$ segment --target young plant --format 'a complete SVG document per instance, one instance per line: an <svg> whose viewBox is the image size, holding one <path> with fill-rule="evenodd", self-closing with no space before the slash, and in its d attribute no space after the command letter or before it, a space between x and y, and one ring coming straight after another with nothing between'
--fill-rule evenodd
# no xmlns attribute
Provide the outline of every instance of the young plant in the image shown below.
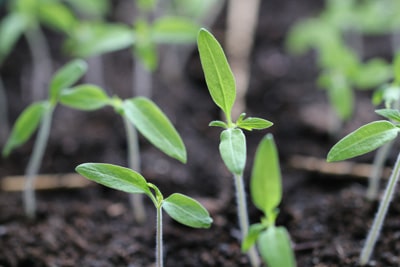
<svg viewBox="0 0 400 267"><path fill-rule="evenodd" d="M344 160L358 156L369 152L390 142L396 138L400 130L400 111L396 109L382 109L375 112L389 120L385 120L375 121L363 126L346 136L333 146L329 152L327 158L328 162ZM370 258L372 251L379 236L381 228L394 192L400 175L400 153L399 153L392 173L379 206L378 210L364 246L361 253L359 261L361 265L366 265Z"/></svg>
<svg viewBox="0 0 400 267"><path fill-rule="evenodd" d="M139 140L136 131L136 129L152 144L169 156L178 160L184 164L186 161L186 149L182 140L174 127L167 117L154 102L144 97L138 97L123 100L116 96L112 97L108 97L102 89L94 86L72 90L65 90L61 96L61 103L72 108L86 111L88 107L110 105L123 119L128 146L127 151L127 162L130 169L140 170L140 165ZM135 220L140 223L144 222L146 218L146 214L144 206L142 202L142 195L132 194L131 199Z"/></svg>
<svg viewBox="0 0 400 267"><path fill-rule="evenodd" d="M26 215L30 218L35 218L36 206L34 191L33 187L35 179L40 167L51 128L51 124L53 112L60 100L60 97L63 91L78 88L76 87L71 87L74 83L82 77L86 70L86 63L80 60L74 60L66 65L55 73L51 80L49 88L49 96L47 100L35 102L29 105L21 114L18 118L4 147L2 153L4 157L8 156L12 150L25 143L33 134L37 128L39 128L32 154L29 161L26 171L26 180L23 199ZM89 85L81 85L80 87L86 88ZM98 108L92 106L87 107Z"/></svg>
<svg viewBox="0 0 400 267"><path fill-rule="evenodd" d="M108 187L118 190L133 194L144 194L150 198L156 209L156 267L163 267L162 211L163 210L175 220L184 225L195 228L209 228L212 223L212 219L209 215L208 211L197 201L185 195L177 193L172 194L165 199L160 190L153 184L146 181L145 178L138 173L130 169L110 164L92 163L87 163L77 166L76 171L88 179Z"/></svg>
<svg viewBox="0 0 400 267"><path fill-rule="evenodd" d="M201 61L208 89L215 104L221 109L225 116L226 121L212 121L209 126L217 126L223 128L220 138L219 150L224 163L233 176L236 190L236 194L239 222L243 240L248 232L249 225L243 176L246 160L246 140L242 130L264 129L269 127L273 124L265 119L251 117L245 118L245 113L242 113L237 120L233 123L231 114L233 105L236 97L236 90L235 81L231 70L223 50L219 43L211 33L204 29L201 29L198 35L198 47ZM258 266L259 262L258 256L255 250L251 249L248 253L252 266Z"/></svg>
<svg viewBox="0 0 400 267"><path fill-rule="evenodd" d="M267 134L260 143L257 149L252 171L251 182L250 187L252 200L256 207L264 213L265 217L262 218L260 223L257 223L250 226L248 234L242 243L242 250L247 252L256 242L264 262L270 267L295 267L296 263L293 250L291 246L290 236L285 228L281 226L276 226L275 223L279 211L278 207L281 201L282 195L281 174L280 170L278 153L272 134Z"/></svg>

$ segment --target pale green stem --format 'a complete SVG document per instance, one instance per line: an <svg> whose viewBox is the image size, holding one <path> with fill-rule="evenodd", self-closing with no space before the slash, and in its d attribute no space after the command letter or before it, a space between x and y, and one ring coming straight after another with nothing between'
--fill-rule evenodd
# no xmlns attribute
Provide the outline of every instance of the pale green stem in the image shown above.
<svg viewBox="0 0 400 267"><path fill-rule="evenodd" d="M362 250L360 257L360 265L364 265L367 264L370 258L372 251L379 236L381 228L387 212L390 203L393 197L393 194L400 175L400 153L399 153L392 173L388 183L383 197L380 203L380 205L372 226L370 230L365 244Z"/></svg>
<svg viewBox="0 0 400 267"><path fill-rule="evenodd" d="M137 131L132 123L123 115L124 124L127 138L127 143L128 147L127 149L128 167L136 171L137 172L141 172L140 163L140 152ZM134 217L137 223L143 224L146 220L146 214L144 205L143 200L143 194L129 194L131 205L133 209Z"/></svg>
<svg viewBox="0 0 400 267"><path fill-rule="evenodd" d="M369 177L369 181L367 193L367 199L372 200L373 200L377 199L378 195L381 176L382 176L383 168L385 162L392 146L394 141L392 141L388 143L379 148L376 155L375 156L373 164L373 168Z"/></svg>
<svg viewBox="0 0 400 267"><path fill-rule="evenodd" d="M245 191L243 179L242 175L238 175L234 174L236 197L239 223L241 232L241 242L246 237L249 229L249 221L248 216L246 196ZM260 264L260 260L257 251L254 245L247 253L252 267L258 267Z"/></svg>
<svg viewBox="0 0 400 267"><path fill-rule="evenodd" d="M152 96L152 73L146 69L144 65L138 60L137 59L134 63L133 72L133 84L132 82L133 90L133 95L136 96L143 96L149 98L153 97Z"/></svg>
<svg viewBox="0 0 400 267"><path fill-rule="evenodd" d="M30 87L32 91L31 92L31 101L43 100L46 96L47 83L49 80L52 69L51 56L50 58L49 50L46 39L44 35L39 26L27 31L25 34L31 54L32 58L32 82Z"/></svg>
<svg viewBox="0 0 400 267"><path fill-rule="evenodd" d="M162 217L162 207L161 205L157 205L157 213L156 232L156 267L163 267L163 239Z"/></svg>
<svg viewBox="0 0 400 267"><path fill-rule="evenodd" d="M2 146L5 142L9 131L8 114L8 104L7 100L6 91L3 83L1 77L0 78L0 146Z"/></svg>
<svg viewBox="0 0 400 267"><path fill-rule="evenodd" d="M23 196L25 212L28 218L34 219L36 214L36 200L35 196L34 185L43 157L46 147L51 127L51 121L54 108L53 106L50 106L42 118L36 139L33 150L33 153L30 158L26 171L26 178L24 192L24 198Z"/></svg>

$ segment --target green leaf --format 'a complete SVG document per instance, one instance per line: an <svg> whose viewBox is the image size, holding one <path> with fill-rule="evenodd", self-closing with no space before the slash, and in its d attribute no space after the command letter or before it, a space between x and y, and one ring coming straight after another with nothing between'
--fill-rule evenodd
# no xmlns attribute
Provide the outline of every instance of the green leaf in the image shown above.
<svg viewBox="0 0 400 267"><path fill-rule="evenodd" d="M276 210L282 199L282 194L281 175L278 152L272 135L271 134L267 134L260 143L257 149L252 170L250 186L252 200L256 207L264 212L270 222L274 222L277 214Z"/></svg>
<svg viewBox="0 0 400 267"><path fill-rule="evenodd" d="M229 127L228 126L225 122L218 120L214 120L216 121L211 121L209 124L209 126L214 127L220 127L225 129Z"/></svg>
<svg viewBox="0 0 400 267"><path fill-rule="evenodd" d="M49 102L45 101L46 102L37 102L30 105L20 114L17 120L14 125L9 138L8 139L2 152L3 156L5 157L9 155L11 151L26 142L32 135L38 127L41 120L48 107Z"/></svg>
<svg viewBox="0 0 400 267"><path fill-rule="evenodd" d="M333 146L329 152L327 158L328 162L344 160L358 156L369 152L396 138L399 130L395 125L387 121L382 120L378 121L372 122L363 126L346 136Z"/></svg>
<svg viewBox="0 0 400 267"><path fill-rule="evenodd" d="M64 33L69 33L74 26L78 22L71 10L64 5L60 3L53 2L47 3L38 5L40 20L45 24L51 27L56 30L60 31Z"/></svg>
<svg viewBox="0 0 400 267"><path fill-rule="evenodd" d="M66 43L66 47L69 52L78 57L88 57L103 54L127 48L133 45L135 38L133 30L125 25L113 23L115 24L108 23L108 24L97 22L86 22L78 25L73 31L70 38Z"/></svg>
<svg viewBox="0 0 400 267"><path fill-rule="evenodd" d="M262 257L269 267L296 267L296 262L289 235L287 231L284 227L269 227L268 229L260 234L258 241L259 250Z"/></svg>
<svg viewBox="0 0 400 267"><path fill-rule="evenodd" d="M88 179L103 185L107 187L129 193L143 193L151 197L151 192L144 177L138 173L130 169L115 165L110 164L98 163L85 163L76 167L76 171L80 174Z"/></svg>
<svg viewBox="0 0 400 267"><path fill-rule="evenodd" d="M253 117L249 117L237 123L237 127L250 131L251 131L254 129L255 129L259 130L268 128L272 126L273 124L273 123L267 120L259 118Z"/></svg>
<svg viewBox="0 0 400 267"><path fill-rule="evenodd" d="M177 17L167 16L158 19L152 24L151 33L153 41L157 43L178 44L189 43L193 43L196 41L196 37L199 30L200 26L191 19L182 17Z"/></svg>
<svg viewBox="0 0 400 267"><path fill-rule="evenodd" d="M376 113L390 120L394 121L398 123L400 122L400 111L395 109L378 109L380 110L375 110Z"/></svg>
<svg viewBox="0 0 400 267"><path fill-rule="evenodd" d="M242 242L241 247L242 252L247 252L256 242L260 234L266 227L260 223L258 223L250 226L246 237L244 238Z"/></svg>
<svg viewBox="0 0 400 267"><path fill-rule="evenodd" d="M178 193L174 193L167 198L163 201L162 208L175 220L187 226L197 228L209 228L213 221L208 212L200 203L193 199L187 196Z"/></svg>
<svg viewBox="0 0 400 267"><path fill-rule="evenodd" d="M73 8L79 11L79 13L84 14L84 17L98 18L103 16L107 14L111 9L110 4L108 0L84 0L86 1L78 0L67 0L67 2L73 6Z"/></svg>
<svg viewBox="0 0 400 267"><path fill-rule="evenodd" d="M143 136L151 143L166 154L184 163L186 162L186 148L180 136L172 124L166 116L158 107L155 103L148 99L143 97L136 97L136 98L125 100L123 104L123 108L125 115Z"/></svg>
<svg viewBox="0 0 400 267"><path fill-rule="evenodd" d="M12 13L3 18L3 19L0 23L0 64L10 52L17 41L26 29L27 29L29 20L28 18L18 13Z"/></svg>
<svg viewBox="0 0 400 267"><path fill-rule="evenodd" d="M375 58L363 64L361 64L354 78L354 82L357 87L361 89L372 89L378 86L392 78L393 74L391 66L386 62L384 60Z"/></svg>
<svg viewBox="0 0 400 267"><path fill-rule="evenodd" d="M242 175L245 167L246 157L246 141L245 137L243 133L240 129L236 129L229 128L222 132L220 137L221 141L220 140L219 150L222 158L226 166L232 174Z"/></svg>
<svg viewBox="0 0 400 267"><path fill-rule="evenodd" d="M87 69L87 64L83 60L77 59L72 61L65 65L54 74L52 79L50 83L50 97L52 101L56 101L62 89L69 87L79 80L85 73Z"/></svg>
<svg viewBox="0 0 400 267"><path fill-rule="evenodd" d="M94 85L86 84L74 87L70 89L66 89L62 90L60 97L60 102L65 105L69 107L81 110L94 110L99 109L105 106L109 103L110 99L102 89Z"/></svg>
<svg viewBox="0 0 400 267"><path fill-rule="evenodd" d="M234 103L236 95L236 87L234 77L223 50L219 43L211 33L204 29L201 29L198 35L198 46L202 67L204 72L207 85L212 98L216 105L221 108L227 117L229 124L230 120L232 107Z"/></svg>

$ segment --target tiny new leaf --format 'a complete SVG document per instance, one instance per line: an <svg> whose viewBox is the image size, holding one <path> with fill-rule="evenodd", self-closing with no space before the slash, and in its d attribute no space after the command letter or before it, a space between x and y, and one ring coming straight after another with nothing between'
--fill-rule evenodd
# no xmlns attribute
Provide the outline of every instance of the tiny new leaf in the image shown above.
<svg viewBox="0 0 400 267"><path fill-rule="evenodd" d="M237 127L250 131L254 130L252 129L260 130L265 129L272 126L273 124L273 123L267 120L259 118L251 117L249 117L237 122Z"/></svg>
<svg viewBox="0 0 400 267"><path fill-rule="evenodd" d="M397 123L400 123L400 114L399 110L393 109L378 109L380 110L375 110L376 113L384 117Z"/></svg>
<svg viewBox="0 0 400 267"><path fill-rule="evenodd" d="M144 137L150 141L153 145L168 155L184 163L186 162L187 155L185 146L180 136L172 124L166 116L158 107L154 102L144 97L136 97L136 98L125 100L123 106L124 114Z"/></svg>
<svg viewBox="0 0 400 267"><path fill-rule="evenodd" d="M221 132L219 150L222 158L226 166L232 174L242 175L245 167L246 157L246 142L245 137L241 129L234 128L229 128Z"/></svg>
<svg viewBox="0 0 400 267"><path fill-rule="evenodd" d="M243 240L241 245L241 249L243 252L247 252L256 242L261 232L266 229L266 228L267 227L260 223L255 223L257 224L252 224L249 228L247 235Z"/></svg>
<svg viewBox="0 0 400 267"><path fill-rule="evenodd" d="M149 196L152 196L151 192L149 188L145 179L138 173L130 169L110 164L96 163L85 163L76 167L76 171L80 174L88 179L96 182L105 186L118 190L129 193L143 193Z"/></svg>
<svg viewBox="0 0 400 267"><path fill-rule="evenodd" d="M388 121L382 120L378 121L372 122L363 126L346 136L333 146L329 152L327 158L327 162L338 161L343 160L351 158L370 152L397 137L399 130L400 129L390 122Z"/></svg>
<svg viewBox="0 0 400 267"><path fill-rule="evenodd" d="M200 203L193 199L187 196L178 193L174 193L167 198L163 200L162 208L175 220L182 224L195 228L210 228L212 221L213 221L208 212Z"/></svg>
<svg viewBox="0 0 400 267"><path fill-rule="evenodd" d="M201 29L198 35L198 48L203 69L207 85L212 98L216 105L222 109L228 119L228 123L230 122L231 110L235 100L236 94L236 87L234 77L223 50L219 43L211 33L204 29Z"/></svg>
<svg viewBox="0 0 400 267"><path fill-rule="evenodd" d="M77 59L70 62L57 71L53 77L50 83L50 98L52 101L56 101L60 94L61 90L67 88L71 86L83 76L87 69L87 64L83 60Z"/></svg>
<svg viewBox="0 0 400 267"><path fill-rule="evenodd" d="M32 104L25 109L20 115L14 125L9 138L6 143L2 152L4 157L8 156L12 150L26 142L31 136L37 128L49 104L46 100L42 102L37 102Z"/></svg>
<svg viewBox="0 0 400 267"><path fill-rule="evenodd" d="M62 90L60 97L60 102L65 105L75 109L84 110L95 110L103 107L109 103L110 99L102 89L94 85L86 84L81 85L68 89Z"/></svg>
<svg viewBox="0 0 400 267"><path fill-rule="evenodd" d="M260 234L258 241L259 250L263 260L267 263L269 267L295 267L296 265L295 256L294 256L289 235L287 231L284 227L273 227L268 228Z"/></svg>
<svg viewBox="0 0 400 267"><path fill-rule="evenodd" d="M209 126L216 127L220 127L225 129L229 127L228 126L225 122L218 120L213 120L215 121L211 121L209 124Z"/></svg>
<svg viewBox="0 0 400 267"><path fill-rule="evenodd" d="M272 134L267 134L262 140L257 149L252 171L250 186L251 195L254 205L265 213L269 222L274 222L276 218L276 210L281 201L282 195L281 174L277 149Z"/></svg>

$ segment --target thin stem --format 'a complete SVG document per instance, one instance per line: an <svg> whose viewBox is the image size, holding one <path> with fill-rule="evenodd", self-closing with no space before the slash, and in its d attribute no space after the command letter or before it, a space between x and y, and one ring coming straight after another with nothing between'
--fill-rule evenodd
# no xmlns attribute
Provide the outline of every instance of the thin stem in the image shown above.
<svg viewBox="0 0 400 267"><path fill-rule="evenodd" d="M383 169L383 166L386 160L394 141L392 141L388 143L379 148L373 162L373 168L369 177L369 181L367 193L367 199L372 200L373 200L377 199L379 190L380 181Z"/></svg>
<svg viewBox="0 0 400 267"><path fill-rule="evenodd" d="M3 145L5 142L9 131L8 114L8 104L7 100L6 91L3 83L1 77L0 78L0 126L1 124L0 131L0 145Z"/></svg>
<svg viewBox="0 0 400 267"><path fill-rule="evenodd" d="M247 204L245 190L242 175L238 175L234 174L236 197L239 223L242 236L240 237L242 241L247 235L249 227L249 221L248 217ZM255 247L254 245L247 253L252 267L257 267L260 265L260 260Z"/></svg>
<svg viewBox="0 0 400 267"><path fill-rule="evenodd" d="M31 100L35 101L44 99L46 95L46 83L48 82L52 68L51 59L49 52L49 48L45 37L39 26L27 31L25 34L31 54L32 58L32 73L31 94Z"/></svg>
<svg viewBox="0 0 400 267"><path fill-rule="evenodd" d="M140 165L140 156L139 158L140 152L137 132L133 124L123 115L124 124L127 138L128 150L127 148L128 167L138 172L142 171L141 170ZM143 201L143 194L131 194L129 195L132 208L134 213L134 217L137 223L143 224L146 220L146 214Z"/></svg>
<svg viewBox="0 0 400 267"><path fill-rule="evenodd" d="M390 178L388 183L382 200L381 201L378 211L374 219L373 225L370 230L365 244L360 256L360 265L364 265L368 263L370 257L373 249L378 238L382 227L383 221L385 218L390 203L393 197L394 190L400 175L400 154L399 152L394 168L393 172Z"/></svg>
<svg viewBox="0 0 400 267"><path fill-rule="evenodd" d="M157 205L157 213L156 232L156 267L163 267L163 249L162 224L162 209L161 205Z"/></svg>
<svg viewBox="0 0 400 267"><path fill-rule="evenodd" d="M142 96L146 97L151 98L152 94L152 74L150 71L146 70L145 66L138 60L136 60L133 69L133 79L132 84L133 88L132 88L134 97L135 96Z"/></svg>
<svg viewBox="0 0 400 267"><path fill-rule="evenodd" d="M40 126L34 146L32 155L29 161L26 171L26 179L23 198L24 202L25 212L28 218L34 219L36 214L36 202L34 188L33 186L34 184L40 167L46 147L51 127L51 121L54 108L51 105L42 118Z"/></svg>

